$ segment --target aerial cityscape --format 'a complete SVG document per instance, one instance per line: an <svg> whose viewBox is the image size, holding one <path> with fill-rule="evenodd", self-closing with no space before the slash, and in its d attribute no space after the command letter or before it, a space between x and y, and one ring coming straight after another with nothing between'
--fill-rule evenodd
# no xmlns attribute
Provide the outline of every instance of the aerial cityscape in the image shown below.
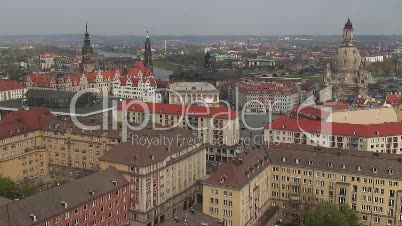
<svg viewBox="0 0 402 226"><path fill-rule="evenodd" d="M253 0L249 2L207 0L198 2L181 0L140 2L135 0L66 2L25 0L2 2L0 35L0 226L321 226L402 226L402 2L398 0L381 1L367 0L345 1L309 0L293 1Z"/></svg>

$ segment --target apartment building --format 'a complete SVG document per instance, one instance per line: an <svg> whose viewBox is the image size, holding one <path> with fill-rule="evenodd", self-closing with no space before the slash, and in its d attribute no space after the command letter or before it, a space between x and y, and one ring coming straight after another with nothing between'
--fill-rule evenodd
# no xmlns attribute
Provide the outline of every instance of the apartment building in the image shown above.
<svg viewBox="0 0 402 226"><path fill-rule="evenodd" d="M263 112L268 111L278 113L283 112L283 113L291 111L294 107L300 103L300 96L302 95L295 86L291 85L281 82L265 82L255 83L242 81L236 83L229 88L229 99L232 104L237 106L241 109L248 112ZM302 96L306 96L305 92Z"/></svg>
<svg viewBox="0 0 402 226"><path fill-rule="evenodd" d="M94 118L81 118L80 121L84 127L79 127L68 117L53 116L46 108L39 107L26 110L21 109L16 112L9 113L0 123L0 176L5 177L9 177L16 182L50 174L73 176L83 176L94 172L99 169L99 158L122 141L122 129L114 128L110 125L106 128L101 127L97 129L90 128L102 124ZM131 134L135 133L140 134L139 131L127 130ZM140 133L146 133L150 129L145 129Z"/></svg>
<svg viewBox="0 0 402 226"><path fill-rule="evenodd" d="M249 149L236 160L225 164L209 178L203 182L203 212L219 219L224 220L226 225L254 225L270 205L279 207L281 218L284 222L300 223L307 207L324 202L346 205L357 211L361 225L402 225L402 206L401 180L400 173L402 161L399 155L330 148L320 148L298 144L282 144L265 148Z"/></svg>
<svg viewBox="0 0 402 226"><path fill-rule="evenodd" d="M119 226L128 225L129 201L130 196L129 187L129 183L114 167L110 167L104 170L83 178L36 194L25 198L21 200L12 201L7 204L0 207L0 225L5 226L18 226L22 225L27 226L48 226L61 225L65 226L82 225L98 225Z"/></svg>
<svg viewBox="0 0 402 226"><path fill-rule="evenodd" d="M327 148L316 148L305 145L288 145L284 144L274 148L269 149L268 157L271 163L266 173L270 174L268 182L270 189L270 205L274 205L279 207L284 220L296 222L301 222L302 214L307 206L327 202L344 205L348 205L358 213L361 225L402 225L401 202L401 180L400 173L402 160L399 155L374 153Z"/></svg>
<svg viewBox="0 0 402 226"><path fill-rule="evenodd" d="M393 122L398 122L398 116L395 110L391 107L386 106L382 107L376 106L372 104L353 104L356 106L350 106L347 104L343 103L341 104L334 104L314 105L316 104L306 105L302 104L296 107L291 111L289 115L293 118L304 119L319 120L329 122L345 123L356 124L375 124ZM360 116L364 115L364 117Z"/></svg>
<svg viewBox="0 0 402 226"><path fill-rule="evenodd" d="M198 196L201 192L197 182L206 175L206 147L189 131L177 128L162 132L162 136L159 131L152 130L137 137L133 137L129 142L119 144L112 149L101 158L100 167L104 169L112 166L119 170L130 182L131 201L130 208L130 215L131 225L138 226L152 226L157 225L172 219L185 210L188 209L195 203Z"/></svg>
<svg viewBox="0 0 402 226"><path fill-rule="evenodd" d="M207 179L202 182L203 186L203 212L224 222L224 225L231 226L235 226L254 225L267 209L271 206L268 201L269 199L269 175L266 169L269 163L266 154L263 150L255 151L245 150L237 159L226 163Z"/></svg>
<svg viewBox="0 0 402 226"><path fill-rule="evenodd" d="M200 101L200 102L212 105L219 103L219 91L212 84L204 82L176 82L168 85L169 95L169 104L181 104L188 105L195 102Z"/></svg>
<svg viewBox="0 0 402 226"><path fill-rule="evenodd" d="M265 127L264 136L265 141L272 143L307 144L305 145L337 148L358 150L382 153L402 154L402 122L395 122L376 124L362 124L334 123L321 121L287 118L281 117L274 120Z"/></svg>
<svg viewBox="0 0 402 226"><path fill-rule="evenodd" d="M189 106L178 104L148 103L150 102L141 103L125 102L118 106L117 119L118 123L127 122L134 124L141 124L148 121L165 126L184 128L190 130L206 143L217 145L233 145L239 142L239 117L236 112L224 107Z"/></svg>
<svg viewBox="0 0 402 226"><path fill-rule="evenodd" d="M25 86L17 83L16 81L10 80L0 80L0 101L23 98L23 97L27 90Z"/></svg>
<svg viewBox="0 0 402 226"><path fill-rule="evenodd" d="M51 119L52 115L48 111L43 108L36 108L29 111L20 110L9 114L0 121L0 152L0 177L8 177L17 182L26 179L34 178L48 174L48 153L46 148L40 142L41 133L40 129L44 127Z"/></svg>

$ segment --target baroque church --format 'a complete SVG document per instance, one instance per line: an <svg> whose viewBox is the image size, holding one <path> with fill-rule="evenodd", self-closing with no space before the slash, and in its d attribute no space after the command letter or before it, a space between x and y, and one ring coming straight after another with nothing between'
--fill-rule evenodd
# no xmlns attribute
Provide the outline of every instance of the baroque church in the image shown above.
<svg viewBox="0 0 402 226"><path fill-rule="evenodd" d="M368 90L369 85L374 83L371 73L366 70L365 62L361 56L358 49L354 46L353 27L349 17L343 29L343 39L341 45L338 50L332 66L328 62L325 74L322 81L324 87L332 89L332 99L344 98L352 96L355 97L359 96L364 97L368 97Z"/></svg>

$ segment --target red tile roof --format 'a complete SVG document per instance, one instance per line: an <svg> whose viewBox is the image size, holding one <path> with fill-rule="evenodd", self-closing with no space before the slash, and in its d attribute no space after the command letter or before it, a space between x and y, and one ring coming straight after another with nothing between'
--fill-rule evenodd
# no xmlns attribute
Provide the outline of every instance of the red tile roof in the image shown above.
<svg viewBox="0 0 402 226"><path fill-rule="evenodd" d="M253 149L247 149L241 154L240 154L238 159L225 163L222 167L217 170L214 174L204 181L205 184L212 185L228 187L236 188L240 188L244 186L268 166L268 160L267 155L262 147L261 149L251 150Z"/></svg>
<svg viewBox="0 0 402 226"><path fill-rule="evenodd" d="M48 51L46 52L41 52L40 55L41 59L43 57L55 57L56 55L56 53Z"/></svg>
<svg viewBox="0 0 402 226"><path fill-rule="evenodd" d="M402 95L400 94L391 94L387 95L386 99L386 103L389 104L393 105L394 106L398 105L399 106L402 101Z"/></svg>
<svg viewBox="0 0 402 226"><path fill-rule="evenodd" d="M15 136L19 134L22 134L42 129L48 124L50 120L53 116L48 110L42 107L38 107L28 110L28 111L21 109L16 112L8 113L0 122L0 138Z"/></svg>
<svg viewBox="0 0 402 226"><path fill-rule="evenodd" d="M118 105L118 110L123 110L123 104L127 105L126 110L131 111L142 112L149 111L149 113L156 113L177 115L181 115L187 113L183 115L202 117L221 119L233 119L238 118L238 113L230 109L223 107L212 107L200 106L190 105L192 106L177 104L151 103L151 102L136 103L132 102L132 103L129 102ZM143 108L146 106L146 109Z"/></svg>
<svg viewBox="0 0 402 226"><path fill-rule="evenodd" d="M0 91L6 91L20 89L24 89L25 87L25 86L20 84L15 81L11 80L0 80Z"/></svg>
<svg viewBox="0 0 402 226"><path fill-rule="evenodd" d="M315 133L328 134L348 136L359 137L374 137L393 136L402 135L402 122L394 122L378 124L359 124L337 123L333 123L321 121L298 119L300 120L283 117L281 117L276 119L269 124L264 127L268 129L291 131L305 131L309 133Z"/></svg>
<svg viewBox="0 0 402 226"><path fill-rule="evenodd" d="M298 117L305 117L313 119L318 119L327 118L330 116L330 112L325 111L325 110L310 106L303 105L299 105L290 112L294 115Z"/></svg>

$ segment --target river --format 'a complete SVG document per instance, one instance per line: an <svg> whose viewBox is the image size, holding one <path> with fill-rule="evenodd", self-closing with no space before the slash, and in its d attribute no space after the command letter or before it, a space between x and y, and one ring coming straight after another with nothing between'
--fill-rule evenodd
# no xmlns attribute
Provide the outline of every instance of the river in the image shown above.
<svg viewBox="0 0 402 226"><path fill-rule="evenodd" d="M169 80L169 75L170 75L174 72L170 70L161 69L161 68L154 67L153 70L154 76L156 79L165 80ZM104 52L103 51L97 52L105 57L136 57L135 55L126 53L120 53Z"/></svg>

